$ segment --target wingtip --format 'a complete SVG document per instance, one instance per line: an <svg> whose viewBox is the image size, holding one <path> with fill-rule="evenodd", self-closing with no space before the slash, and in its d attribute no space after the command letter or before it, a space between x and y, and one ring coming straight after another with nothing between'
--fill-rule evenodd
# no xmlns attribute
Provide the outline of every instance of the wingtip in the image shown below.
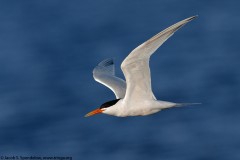
<svg viewBox="0 0 240 160"><path fill-rule="evenodd" d="M195 15L190 17L189 16L188 21L190 21L197 18L198 16L199 15Z"/></svg>
<svg viewBox="0 0 240 160"><path fill-rule="evenodd" d="M114 58L108 58L104 60L99 63L98 66L109 66L114 64L113 59Z"/></svg>

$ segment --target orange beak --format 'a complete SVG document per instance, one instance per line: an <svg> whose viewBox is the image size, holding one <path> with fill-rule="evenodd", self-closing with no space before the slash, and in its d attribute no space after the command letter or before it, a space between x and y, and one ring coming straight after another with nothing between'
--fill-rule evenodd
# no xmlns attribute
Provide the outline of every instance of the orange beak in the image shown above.
<svg viewBox="0 0 240 160"><path fill-rule="evenodd" d="M96 109L92 111L85 115L84 117L87 117L92 116L96 114L102 113L102 110L100 109Z"/></svg>

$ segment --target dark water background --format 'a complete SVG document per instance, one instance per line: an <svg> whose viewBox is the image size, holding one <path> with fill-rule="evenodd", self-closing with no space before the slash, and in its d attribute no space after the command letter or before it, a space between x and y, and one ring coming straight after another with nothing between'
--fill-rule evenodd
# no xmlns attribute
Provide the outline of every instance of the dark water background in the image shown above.
<svg viewBox="0 0 240 160"><path fill-rule="evenodd" d="M85 159L144 160L148 159L175 160L240 160L240 59L240 18L240 1L234 0L150 0L128 0L111 0L79 1L75 0L65 1L50 0L34 1L0 1L0 155L43 156L72 156L75 160ZM152 56L151 63L153 91L158 99L176 102L202 102L202 106L166 110L151 116L141 117L119 118L103 115L87 118L83 117L85 113L97 107L104 102L115 98L111 91L94 81L92 77L92 68L103 59L114 57L116 64L118 76L123 76L119 67L122 61L132 49L158 32L180 20L197 14L198 18L185 26L172 37Z"/></svg>

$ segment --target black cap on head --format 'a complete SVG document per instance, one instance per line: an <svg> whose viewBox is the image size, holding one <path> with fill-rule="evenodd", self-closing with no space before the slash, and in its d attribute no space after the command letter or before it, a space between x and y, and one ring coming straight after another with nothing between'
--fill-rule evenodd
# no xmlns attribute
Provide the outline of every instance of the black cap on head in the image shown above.
<svg viewBox="0 0 240 160"><path fill-rule="evenodd" d="M109 101L105 103L100 106L100 109L104 108L108 108L108 107L112 106L117 103L120 99L114 99L116 100Z"/></svg>

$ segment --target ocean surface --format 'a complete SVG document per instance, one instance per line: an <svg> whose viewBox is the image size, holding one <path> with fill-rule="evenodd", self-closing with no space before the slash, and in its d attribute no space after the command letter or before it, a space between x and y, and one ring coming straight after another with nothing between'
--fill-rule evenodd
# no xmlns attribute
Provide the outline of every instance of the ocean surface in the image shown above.
<svg viewBox="0 0 240 160"><path fill-rule="evenodd" d="M18 156L31 157L29 156L70 157L75 160L147 160L240 160L240 155L240 21L240 1L232 0L180 0L141 0L137 1L117 0L62 1L54 0L30 1L0 1L0 156ZM84 119L86 113L98 107L104 102L115 99L114 95L109 89L94 81L92 74L93 68L101 61L107 58L114 58L116 66L116 74L123 78L120 64L130 51L149 38L167 27L181 20L197 14L198 18L183 27L162 46L157 51L151 58L152 88L157 99L175 102L201 102L202 105L164 110L151 116L120 118L104 115L98 115Z"/></svg>

